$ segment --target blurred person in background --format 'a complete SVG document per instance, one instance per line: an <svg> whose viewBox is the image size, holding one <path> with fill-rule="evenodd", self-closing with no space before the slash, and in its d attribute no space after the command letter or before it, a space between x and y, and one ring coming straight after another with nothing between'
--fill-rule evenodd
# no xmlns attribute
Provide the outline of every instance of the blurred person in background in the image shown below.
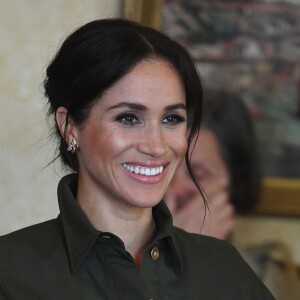
<svg viewBox="0 0 300 300"><path fill-rule="evenodd" d="M199 223L199 213L202 221L205 213L204 205L197 194L192 181L189 177L187 167L183 164L176 175L167 194L167 203L173 214L175 224L187 231L209 235L221 239L227 239L234 227L235 221L235 213L250 213L255 207L259 200L261 187L261 175L259 167L259 156L257 150L254 131L250 117L244 105L237 95L224 91L208 91L205 95L203 111L203 124L194 147L191 159L191 165L197 180L203 187L207 195L209 203L209 211L206 215L206 221L201 225L203 221ZM198 210L198 214L193 213Z"/></svg>
<svg viewBox="0 0 300 300"><path fill-rule="evenodd" d="M235 227L236 214L246 215L253 212L260 199L261 185L261 174L258 151L255 134L251 118L245 106L239 97L234 93L222 90L214 90L205 92L203 108L203 124L195 143L191 159L191 167L199 184L203 187L208 199L208 209L205 209L204 202L200 198L189 175L186 165L183 163L177 172L167 192L165 199L174 219L174 225L179 227L189 232L207 235L217 238L231 240L231 235ZM295 267L288 249L285 244L275 241L252 246L246 249L239 249L246 260L269 288L277 299L299 299L300 290Z"/></svg>

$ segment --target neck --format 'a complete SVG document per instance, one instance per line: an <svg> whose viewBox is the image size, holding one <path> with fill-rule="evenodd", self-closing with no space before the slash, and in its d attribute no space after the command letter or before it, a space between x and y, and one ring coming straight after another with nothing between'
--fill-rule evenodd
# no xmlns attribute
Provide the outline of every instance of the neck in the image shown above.
<svg viewBox="0 0 300 300"><path fill-rule="evenodd" d="M144 208L134 207L122 202L118 201L107 200L102 196L99 197L97 193L91 193L82 188L79 182L77 194L77 200L80 206L83 210L91 223L97 230L105 232L111 232L120 238L124 243L126 249L132 256L135 260L137 267L139 267L143 255L150 242L154 239L156 226L152 214L152 208Z"/></svg>

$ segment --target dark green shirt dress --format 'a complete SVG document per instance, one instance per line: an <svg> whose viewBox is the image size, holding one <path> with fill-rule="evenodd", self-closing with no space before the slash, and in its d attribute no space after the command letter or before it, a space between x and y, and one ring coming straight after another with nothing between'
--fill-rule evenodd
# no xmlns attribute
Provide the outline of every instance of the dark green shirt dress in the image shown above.
<svg viewBox="0 0 300 300"><path fill-rule="evenodd" d="M157 236L145 252L140 269L136 268L133 258L126 250L121 239L109 232L99 232L92 226L74 198L77 186L77 176L73 174L63 178L58 187L58 196L60 211L58 218L20 230L10 234L0 237L0 300L98 300L103 299L118 300L168 300L241 300L245 299L262 300L274 299L266 288L233 247L227 242L204 236L188 233L172 226L172 217L163 201L152 209L157 228Z"/></svg>

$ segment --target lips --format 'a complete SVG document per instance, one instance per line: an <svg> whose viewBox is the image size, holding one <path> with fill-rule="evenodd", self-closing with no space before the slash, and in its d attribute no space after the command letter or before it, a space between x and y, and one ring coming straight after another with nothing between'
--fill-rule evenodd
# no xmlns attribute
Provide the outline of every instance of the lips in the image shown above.
<svg viewBox="0 0 300 300"><path fill-rule="evenodd" d="M148 167L134 166L124 162L123 167L132 173L134 173L138 175L150 176L154 176L158 175L162 173L164 169L164 166L160 166L151 168Z"/></svg>

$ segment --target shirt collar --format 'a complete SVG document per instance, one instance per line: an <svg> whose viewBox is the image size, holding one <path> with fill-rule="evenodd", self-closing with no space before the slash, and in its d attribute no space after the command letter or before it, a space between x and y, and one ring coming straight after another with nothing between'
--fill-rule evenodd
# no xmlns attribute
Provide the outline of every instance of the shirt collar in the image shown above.
<svg viewBox="0 0 300 300"><path fill-rule="evenodd" d="M72 272L74 273L83 259L87 254L99 235L99 231L96 230L89 221L87 217L82 210L75 198L77 188L78 178L78 174L71 174L66 176L59 182L58 189L58 199L60 211L60 214L64 230L66 241Z"/></svg>
<svg viewBox="0 0 300 300"><path fill-rule="evenodd" d="M60 211L60 215L65 235L68 253L70 261L72 272L75 273L79 265L84 259L95 242L101 233L94 228L80 207L75 198L78 182L78 174L70 174L61 179L58 186L58 199ZM169 247L169 253L173 259L173 265L179 275L181 272L181 262L179 250L173 233L173 222L172 217L164 201L162 201L153 208L153 215L157 228L157 241L164 239Z"/></svg>

